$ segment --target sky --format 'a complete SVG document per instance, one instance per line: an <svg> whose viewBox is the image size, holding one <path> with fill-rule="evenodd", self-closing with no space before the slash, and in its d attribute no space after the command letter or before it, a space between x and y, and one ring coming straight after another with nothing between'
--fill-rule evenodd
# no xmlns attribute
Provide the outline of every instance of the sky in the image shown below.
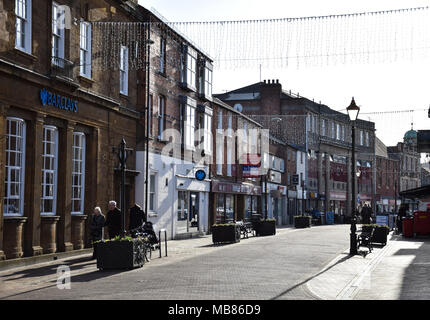
<svg viewBox="0 0 430 320"><path fill-rule="evenodd" d="M353 97L361 109L359 118L375 122L376 134L387 146L395 145L402 140L405 132L411 129L412 121L414 130L423 130L430 129L430 118L426 115L430 104L430 95L428 76L430 68L430 51L421 59L379 63L349 64L313 67L306 66L268 69L256 67L245 70L214 70L213 91L219 93L239 88L266 79L278 79L284 90L290 90L312 100L319 101L335 110L345 110ZM410 0L365 0L357 1L335 0L218 0L214 1L192 0L139 0L140 4L149 9L153 7L171 22L261 19L305 17L343 14L430 6L430 1ZM397 112L405 110L416 110L413 112ZM373 113L387 111L391 113L377 114Z"/></svg>

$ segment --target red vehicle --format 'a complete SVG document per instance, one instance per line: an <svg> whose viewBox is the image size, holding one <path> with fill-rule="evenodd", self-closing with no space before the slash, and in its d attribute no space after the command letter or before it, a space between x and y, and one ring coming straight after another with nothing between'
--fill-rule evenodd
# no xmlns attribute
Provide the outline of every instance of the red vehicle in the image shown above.
<svg viewBox="0 0 430 320"><path fill-rule="evenodd" d="M430 212L428 211L415 211L414 213L413 228L413 232L417 234L423 235L430 234Z"/></svg>

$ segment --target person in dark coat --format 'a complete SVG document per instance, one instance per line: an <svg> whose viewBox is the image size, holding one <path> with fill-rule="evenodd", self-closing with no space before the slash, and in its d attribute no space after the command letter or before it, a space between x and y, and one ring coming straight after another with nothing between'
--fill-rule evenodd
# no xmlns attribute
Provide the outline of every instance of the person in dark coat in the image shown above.
<svg viewBox="0 0 430 320"><path fill-rule="evenodd" d="M397 224L398 232L401 233L403 232L402 227L402 220L406 217L408 206L407 204L403 203L402 203L398 211L397 220Z"/></svg>
<svg viewBox="0 0 430 320"><path fill-rule="evenodd" d="M114 238L119 235L121 234L121 223L122 225L121 218L121 211L117 208L116 204L117 203L113 200L109 202L109 211L107 212L105 226L109 227L108 228L108 235L110 239Z"/></svg>
<svg viewBox="0 0 430 320"><path fill-rule="evenodd" d="M103 239L103 229L105 222L105 217L102 213L100 207L95 207L94 209L94 213L91 218L90 225L90 232L91 238L93 243L97 241L99 241ZM96 246L94 246L93 259L97 258L96 257Z"/></svg>
<svg viewBox="0 0 430 320"><path fill-rule="evenodd" d="M365 224L370 224L371 222L371 215L372 213L370 207L366 204L365 204L362 209L361 213L362 217L362 223Z"/></svg>
<svg viewBox="0 0 430 320"><path fill-rule="evenodd" d="M134 206L130 208L130 213L129 230L132 230L142 226L145 221L146 223L146 216L144 212L138 204L135 204Z"/></svg>

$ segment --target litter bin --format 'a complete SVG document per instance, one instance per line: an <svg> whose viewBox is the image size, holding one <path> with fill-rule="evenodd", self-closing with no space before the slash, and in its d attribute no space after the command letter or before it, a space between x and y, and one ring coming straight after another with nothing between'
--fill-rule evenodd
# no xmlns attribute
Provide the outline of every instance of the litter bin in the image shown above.
<svg viewBox="0 0 430 320"><path fill-rule="evenodd" d="M402 220L403 236L406 237L413 237L414 233L413 227L414 223L414 219L412 218L406 217Z"/></svg>
<svg viewBox="0 0 430 320"><path fill-rule="evenodd" d="M422 235L430 234L430 212L424 211L415 211L414 214L413 225L413 229L414 233Z"/></svg>

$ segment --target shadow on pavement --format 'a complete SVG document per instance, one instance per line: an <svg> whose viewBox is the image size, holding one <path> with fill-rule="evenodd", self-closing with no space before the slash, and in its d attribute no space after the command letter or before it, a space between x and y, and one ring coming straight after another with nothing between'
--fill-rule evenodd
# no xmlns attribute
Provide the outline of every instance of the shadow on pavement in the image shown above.
<svg viewBox="0 0 430 320"><path fill-rule="evenodd" d="M4 281L13 281L22 278L41 277L49 275L56 274L58 266L69 266L72 271L80 270L90 265L94 265L96 260L92 260L91 257L83 257L79 258L71 259L64 261L58 261L55 264L36 268L28 268L8 274L7 277L11 279L4 279Z"/></svg>
<svg viewBox="0 0 430 320"><path fill-rule="evenodd" d="M314 275L286 290L274 297L268 300L274 300L278 299L292 291L305 284L315 278L331 269L337 265L342 263L353 257L353 256L349 255L349 254L344 257L331 266L324 270Z"/></svg>

